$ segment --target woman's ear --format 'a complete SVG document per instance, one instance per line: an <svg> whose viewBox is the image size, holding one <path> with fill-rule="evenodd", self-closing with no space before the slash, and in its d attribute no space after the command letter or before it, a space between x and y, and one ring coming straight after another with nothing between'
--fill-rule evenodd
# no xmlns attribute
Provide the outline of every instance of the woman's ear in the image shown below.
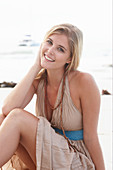
<svg viewBox="0 0 113 170"><path fill-rule="evenodd" d="M66 63L68 64L71 63L71 58L69 58Z"/></svg>

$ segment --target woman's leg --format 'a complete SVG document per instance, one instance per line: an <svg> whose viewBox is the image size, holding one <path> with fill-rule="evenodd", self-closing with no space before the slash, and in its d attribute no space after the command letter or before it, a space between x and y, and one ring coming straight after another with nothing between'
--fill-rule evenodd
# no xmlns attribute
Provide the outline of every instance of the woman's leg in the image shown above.
<svg viewBox="0 0 113 170"><path fill-rule="evenodd" d="M38 120L36 117L28 112L21 109L14 109L14 110L9 113L9 114L5 119L0 127L0 155L3 155L1 156L0 157L0 167L8 161L18 148L20 142L23 145L29 154L35 165L36 163L36 135Z"/></svg>
<svg viewBox="0 0 113 170"><path fill-rule="evenodd" d="M26 150L20 143L15 153L24 163L30 170L36 169L36 167L34 163ZM6 117L2 114L0 114L0 125L1 125L3 121L5 118Z"/></svg>
<svg viewBox="0 0 113 170"><path fill-rule="evenodd" d="M19 145L16 152L15 153L24 163L30 170L32 170L36 169L36 167L33 161L25 148L20 144Z"/></svg>

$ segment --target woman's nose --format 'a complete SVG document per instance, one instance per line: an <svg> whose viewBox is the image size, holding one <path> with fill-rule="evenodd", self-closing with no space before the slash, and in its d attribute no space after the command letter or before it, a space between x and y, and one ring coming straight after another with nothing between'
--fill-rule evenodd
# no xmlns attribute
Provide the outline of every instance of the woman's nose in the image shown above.
<svg viewBox="0 0 113 170"><path fill-rule="evenodd" d="M49 47L48 51L50 54L54 54L54 49L55 51L54 46L50 46L52 47Z"/></svg>

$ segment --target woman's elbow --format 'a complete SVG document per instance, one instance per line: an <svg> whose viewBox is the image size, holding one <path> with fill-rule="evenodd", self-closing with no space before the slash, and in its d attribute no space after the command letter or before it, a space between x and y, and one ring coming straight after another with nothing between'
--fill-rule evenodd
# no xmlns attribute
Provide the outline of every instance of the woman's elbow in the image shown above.
<svg viewBox="0 0 113 170"><path fill-rule="evenodd" d="M7 104L3 104L2 107L2 112L6 117L10 111L9 106L8 108Z"/></svg>

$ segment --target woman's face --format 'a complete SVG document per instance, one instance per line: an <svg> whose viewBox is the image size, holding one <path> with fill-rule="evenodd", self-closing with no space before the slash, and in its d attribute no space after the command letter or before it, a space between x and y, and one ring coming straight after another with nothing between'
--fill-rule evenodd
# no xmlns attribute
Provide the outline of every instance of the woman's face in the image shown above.
<svg viewBox="0 0 113 170"><path fill-rule="evenodd" d="M70 62L70 50L67 36L63 34L54 34L52 35L48 38L46 40L42 45L42 53L41 62L41 66L46 69L64 69L64 66L65 64Z"/></svg>

